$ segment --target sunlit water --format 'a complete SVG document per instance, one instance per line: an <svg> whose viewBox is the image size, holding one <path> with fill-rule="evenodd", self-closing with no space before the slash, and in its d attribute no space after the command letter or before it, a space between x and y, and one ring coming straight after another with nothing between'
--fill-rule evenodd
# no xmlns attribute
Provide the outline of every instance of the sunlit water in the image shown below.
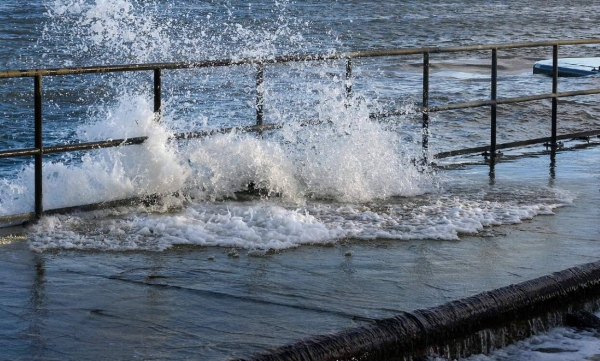
<svg viewBox="0 0 600 361"><path fill-rule="evenodd" d="M226 248L234 255L265 255L310 245L336 245L347 240L396 242L402 240L458 241L466 235L493 235L492 226L517 224L578 203L574 190L552 184L543 185L509 181L483 188L442 169L420 167L421 115L413 113L421 98L421 58L415 57L355 60L352 100L345 99L345 63L340 61L272 65L265 70L265 122L286 124L282 129L262 135L235 133L185 141L169 140L173 133L255 124L255 69L251 66L210 69L165 71L163 81L163 110L159 124L152 112L152 75L128 73L44 78L44 145L146 136L150 137L143 145L48 157L44 164L44 207L48 209L156 194L164 196L158 204L67 215L48 216L26 233L27 244L33 252L90 251L166 251L181 246ZM0 33L4 50L0 55L1 69L39 68L257 57L287 54L310 54L434 45L442 46L595 37L600 7L594 2L467 2L363 2L223 1L49 0L40 2L5 1L0 4ZM489 98L489 53L432 54L431 105ZM0 149L33 147L32 79L5 79L0 84L3 101L0 105ZM487 144L489 137L489 110L479 109L432 114L430 153ZM531 73L533 61L551 56L551 48L500 52L499 97L508 97L551 92L551 80ZM0 216L33 211L33 168L30 158L0 160ZM499 108L499 142L549 135L549 101ZM560 103L560 133L597 129L599 108L595 96L565 100ZM598 76L581 79L561 79L560 91L600 86ZM561 56L598 56L598 47L582 46L561 48ZM407 115L376 121L369 120L369 113L402 109ZM263 190L263 197L237 198L250 182ZM306 127L302 122L318 119L324 124Z"/></svg>

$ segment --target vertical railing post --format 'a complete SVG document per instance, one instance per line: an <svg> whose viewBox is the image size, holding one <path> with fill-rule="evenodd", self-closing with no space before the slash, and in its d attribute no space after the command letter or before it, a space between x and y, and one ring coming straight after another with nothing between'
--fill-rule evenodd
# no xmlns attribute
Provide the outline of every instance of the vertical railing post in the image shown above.
<svg viewBox="0 0 600 361"><path fill-rule="evenodd" d="M154 70L154 109L155 117L156 121L160 122L161 116L161 98L162 100L161 93L162 82L161 77L161 70L162 69L158 68Z"/></svg>
<svg viewBox="0 0 600 361"><path fill-rule="evenodd" d="M346 103L347 107L349 104L349 100L352 94L352 58L347 58L346 67L345 87Z"/></svg>
<svg viewBox="0 0 600 361"><path fill-rule="evenodd" d="M41 218L43 214L43 192L42 188L43 184L42 166L43 162L43 149L42 126L42 76L37 74L34 78L34 107L35 135L34 146L37 150L34 161L35 175L35 215L37 219Z"/></svg>
<svg viewBox="0 0 600 361"><path fill-rule="evenodd" d="M492 49L491 79L491 96L490 98L492 102L490 112L491 121L490 130L491 130L490 137L490 156L493 162L496 156L497 120L497 105L494 103L497 99L497 49Z"/></svg>
<svg viewBox="0 0 600 361"><path fill-rule="evenodd" d="M554 181L556 177L556 154L557 150L553 147L550 151L550 165L549 169L550 173L550 184L548 185L552 186L554 185Z"/></svg>
<svg viewBox="0 0 600 361"><path fill-rule="evenodd" d="M264 99L264 66L262 63L258 63L256 73L256 125L261 126L263 125L263 119L264 115L263 111Z"/></svg>
<svg viewBox="0 0 600 361"><path fill-rule="evenodd" d="M553 45L553 74L552 91L553 95L552 102L552 126L551 143L551 147L557 147L557 114L558 100L556 96L558 89L558 44Z"/></svg>
<svg viewBox="0 0 600 361"><path fill-rule="evenodd" d="M429 127L429 109L428 111L429 103L429 53L424 51L423 56L423 87L422 91L423 99L422 108L423 106L422 127L422 142L423 160L425 164L428 163L428 154L427 156L428 149Z"/></svg>

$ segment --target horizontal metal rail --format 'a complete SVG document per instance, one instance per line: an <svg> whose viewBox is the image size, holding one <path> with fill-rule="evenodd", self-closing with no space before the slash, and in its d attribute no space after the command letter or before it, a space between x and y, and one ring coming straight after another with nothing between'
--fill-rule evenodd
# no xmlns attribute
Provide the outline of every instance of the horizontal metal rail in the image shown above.
<svg viewBox="0 0 600 361"><path fill-rule="evenodd" d="M423 159L427 162L429 135L429 113L489 106L491 110L491 136L490 145L435 154L435 158L441 158L479 152L488 152L493 160L497 150L546 142L550 147L558 147L557 140L597 135L600 131L592 131L561 135L557 135L557 110L558 98L600 94L600 89L591 89L563 92L558 92L558 46L600 44L600 39L581 39L579 40L561 40L536 42L446 47L429 47L351 52L336 54L326 54L306 55L298 54L260 58L226 59L185 62L118 65L44 69L12 70L0 71L0 78L34 77L35 148L0 150L0 159L13 157L32 156L35 160L35 217L40 218L44 211L42 205L42 161L45 154L90 150L144 143L146 136L72 144L66 144L44 147L42 133L42 78L46 76L57 76L123 72L152 71L154 75L154 109L156 120L160 121L161 112L162 74L164 70L222 67L244 65L252 65L256 74L256 125L181 133L172 135L170 139L180 140L205 137L220 133L243 132L255 132L260 134L264 132L281 128L285 124L264 124L264 73L266 65L282 63L334 60L346 60L345 92L348 99L352 98L352 59L412 55L423 55L422 107L411 110L415 113L422 113L423 130L422 135ZM491 89L490 99L450 104L430 106L429 81L430 54L481 51L492 51L491 72ZM539 47L553 47L553 76L551 93L505 98L497 98L497 50ZM539 138L500 144L496 144L496 109L498 105L544 100L552 99L552 132L550 137ZM373 119L407 114L407 111L391 111L369 115ZM326 123L325 119L301 123L305 126ZM0 216L0 221L8 218ZM350 102L346 102L346 106L350 106Z"/></svg>
<svg viewBox="0 0 600 361"><path fill-rule="evenodd" d="M506 149L522 147L536 144L549 143L553 140L552 137L543 137L541 138L536 138L519 141L497 144L495 149ZM489 151L490 147L491 146L488 145L482 146L437 153L434 157L437 159L445 158L462 155L478 153ZM564 140L590 137L600 135L600 130L596 130L592 131L589 131L558 135L555 140Z"/></svg>
<svg viewBox="0 0 600 361"><path fill-rule="evenodd" d="M561 46L568 45L579 45L600 44L600 39L580 39L576 40L561 40L551 41L529 42L511 43L465 46L443 47L435 47L413 48L389 50L380 50L355 52L345 53L346 57L351 58L376 57L400 55L414 55L426 53L453 53L460 52L483 51L497 49L499 50L508 49L546 47L557 45Z"/></svg>
<svg viewBox="0 0 600 361"><path fill-rule="evenodd" d="M487 100L464 102L438 106L422 107L416 108L408 112L403 110L369 114L371 118L380 118L404 115L412 113L428 113L481 107L495 105L512 104L549 99L571 97L576 96L600 94L600 88L590 89L574 91L562 92L554 94L550 93L510 98L503 98L495 100Z"/></svg>
<svg viewBox="0 0 600 361"><path fill-rule="evenodd" d="M44 154L67 152L73 151L92 150L121 146L142 144L148 137L137 137L134 138L85 143L70 144L48 147L44 147ZM243 133L262 132L280 129L284 127L284 123L260 125L258 126L234 127L192 132L176 133L168 139L181 140L203 138L212 136L218 134L226 134L234 132ZM437 153L433 157L437 159L482 152L489 150L489 145L477 147L468 148ZM551 141L551 137L543 137L520 141L498 144L496 149L505 149L521 147L529 145L545 143ZM0 152L0 159L24 156L30 156L39 154L39 149L33 148L23 149L4 151ZM557 136L557 140L561 140L588 137L600 135L600 130L571 133ZM302 123L301 126L313 126L325 123L325 121L311 121ZM374 116L380 116L380 114L374 114Z"/></svg>
<svg viewBox="0 0 600 361"><path fill-rule="evenodd" d="M211 130L192 132L183 133L179 133L172 136L172 139L180 140L185 139L199 138L208 137L217 134L225 134L234 132L245 133L255 132L260 133L266 131L274 130L282 128L285 124L263 124L265 125L260 125L240 127L234 127Z"/></svg>
<svg viewBox="0 0 600 361"><path fill-rule="evenodd" d="M407 55L415 55L427 53L449 53L477 51L544 47L570 45L581 45L600 44L600 39L580 39L576 40L564 40L497 44L443 47L429 47L383 50L364 51L335 54L304 54L277 56L262 58L224 59L189 62L156 63L98 66L67 68L12 70L0 71L0 78L70 75L138 71L153 71L157 69L169 70L199 68L220 67L240 65L285 63L292 62L315 61L360 58L366 58Z"/></svg>
<svg viewBox="0 0 600 361"><path fill-rule="evenodd" d="M124 139L119 139L104 141L91 142L71 144L65 144L43 148L43 154L47 154L99 149L123 146L141 144L149 138L147 136ZM208 137L217 134L225 134L233 132L245 133L270 131L282 128L285 124L267 124L263 125L224 128L204 131L178 133L173 135L169 139L181 140ZM19 149L14 150L0 151L0 159L16 157L38 155L41 149L33 148ZM319 122L314 121L301 124L302 125L314 125Z"/></svg>
<svg viewBox="0 0 600 361"><path fill-rule="evenodd" d="M154 194L152 195L147 195L139 197L133 197L125 199L114 200L98 202L90 204L71 206L47 210L43 211L45 215L50 215L61 214L69 212L82 212L103 209L111 207L119 207L137 205L146 201L151 204L153 200L158 199L159 195ZM4 227L18 224L24 221L36 220L37 216L35 212L27 212L29 213L24 213L6 216L0 216L0 227Z"/></svg>
<svg viewBox="0 0 600 361"><path fill-rule="evenodd" d="M56 76L107 73L122 72L153 71L157 69L168 70L175 70L201 68L205 68L224 67L242 65L271 64L299 61L311 61L341 59L346 58L342 53L335 55L294 56L289 56L270 58L252 58L237 60L214 60L194 62L164 63L140 64L97 66L70 68L37 69L21 70L12 70L0 71L0 78L13 78L24 77L47 76Z"/></svg>
<svg viewBox="0 0 600 361"><path fill-rule="evenodd" d="M86 143L66 144L56 146L46 147L43 148L43 154L59 153L76 151L97 149L115 147L119 146L140 144L147 140L147 137L138 137L126 139L120 139L104 141L90 142ZM3 151L0 152L0 158L7 158L23 156L28 156L40 154L40 149L36 148L29 148L27 149L22 149Z"/></svg>
<svg viewBox="0 0 600 361"><path fill-rule="evenodd" d="M456 110L494 105L519 103L538 100L588 95L600 94L600 89L593 89L589 90L585 90L562 92L555 94L543 94L520 97L497 99L496 101L488 100L477 101L458 103L441 106L423 107L414 109L410 113L428 113L452 110ZM142 144L148 137L135 137L133 138L72 144L66 144L48 147L44 147L44 154L56 153L107 148L120 146ZM222 128L218 129L174 134L171 138L180 140L185 139L208 137L217 134L224 134L236 131L241 133L260 132L283 128L284 124L264 124L260 125ZM0 158L7 158L25 156L29 156L39 154L39 149L35 148L28 148L24 149L20 149L0 151ZM373 113L369 116L374 119L378 118L396 116L410 114L405 111L392 111L383 113ZM314 125L322 123L324 121L307 121L301 125ZM546 138L538 138L543 140L535 141L529 144L542 143L548 141ZM580 136L576 134L565 135L562 139ZM519 142L515 142L513 147L523 146ZM469 154L453 151L457 154Z"/></svg>

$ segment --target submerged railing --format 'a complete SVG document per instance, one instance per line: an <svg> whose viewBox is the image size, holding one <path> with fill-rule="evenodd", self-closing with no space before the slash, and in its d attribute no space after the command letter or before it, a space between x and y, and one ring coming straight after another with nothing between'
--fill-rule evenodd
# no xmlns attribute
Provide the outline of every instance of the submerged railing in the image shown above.
<svg viewBox="0 0 600 361"><path fill-rule="evenodd" d="M50 154L140 144L148 137L140 137L44 147L42 131L43 113L43 92L42 77L55 76L123 72L153 71L154 79L154 110L159 120L162 104L162 70L221 67L244 65L253 65L256 73L256 122L254 126L216 129L218 130L181 133L174 135L174 139L184 139L204 137L219 133L226 133L234 130L244 132L262 132L281 128L284 124L265 124L263 108L264 104L263 83L265 66L281 63L319 61L342 59L346 60L346 96L350 97L352 93L352 59L364 58L416 55L422 54L423 58L422 106L415 111L422 113L422 144L425 163L429 144L429 114L434 112L463 109L489 106L491 111L490 128L490 145L457 150L435 154L435 159L459 155L482 152L494 160L497 150L524 146L543 142L554 150L557 146L559 140L580 137L587 137L600 134L600 130L557 135L557 118L558 98L586 95L600 94L600 88L563 92L558 92L558 54L559 46L600 44L600 39L584 39L582 40L569 40L448 47L431 47L355 52L321 55L299 55L281 56L263 59L258 58L214 60L194 62L139 64L47 69L14 70L0 71L0 78L10 78L27 77L34 78L34 119L35 137L34 148L14 149L0 151L0 158L35 156L35 208L33 213L0 217L0 223L12 222L21 219L30 219L39 218L44 214L42 185L43 181L42 162L44 154ZM480 51L491 51L491 94L489 100L475 101L435 106L429 107L429 77L430 53L450 53ZM538 48L541 47L553 47L553 77L551 93L508 98L497 98L498 50L522 48ZM519 103L552 98L552 129L549 137L531 139L501 144L497 144L497 129L496 118L498 105ZM407 114L403 110L369 114L373 119ZM66 211L77 206L53 211ZM319 122L307 121L306 125Z"/></svg>

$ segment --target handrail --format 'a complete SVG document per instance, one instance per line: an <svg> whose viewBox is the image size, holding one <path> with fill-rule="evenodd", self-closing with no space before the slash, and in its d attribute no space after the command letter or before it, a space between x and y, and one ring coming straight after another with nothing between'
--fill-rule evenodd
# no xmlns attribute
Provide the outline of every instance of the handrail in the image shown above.
<svg viewBox="0 0 600 361"><path fill-rule="evenodd" d="M581 136L599 135L599 130L557 136L557 116L558 98L585 95L600 94L600 88L563 92L558 92L558 46L600 44L600 39L579 39L497 44L442 47L424 47L323 54L296 54L279 56L230 59L218 59L189 62L134 64L42 69L10 70L0 71L0 78L34 77L35 148L0 150L0 159L12 157L35 156L35 217L40 218L44 212L42 205L42 158L46 154L105 148L143 143L148 137L140 137L71 144L66 144L44 147L42 136L42 78L48 76L57 76L122 72L153 71L154 77L154 110L157 121L160 121L162 84L162 71L167 70L252 65L256 74L256 124L251 126L174 134L171 139L184 139L204 137L219 133L226 133L234 131L261 133L265 131L281 128L284 124L264 124L263 113L264 101L263 91L265 66L281 63L335 60L346 60L345 90L348 98L352 96L352 59L392 56L423 55L423 64L422 107L412 110L416 113L422 113L423 138L422 143L424 161L428 163L429 121L429 113L452 110L491 106L490 145L436 154L436 158L487 151L493 162L497 150L544 142L554 149L558 146L557 140ZM429 106L429 76L430 54L481 51L492 51L491 68L491 90L490 99L442 105ZM551 93L505 98L497 98L497 62L498 50L539 47L553 47L553 76ZM552 98L552 131L550 137L539 138L496 145L496 109L498 105L533 101ZM405 110L369 114L372 119L406 114ZM305 125L318 124L320 120L304 122ZM10 219L15 216L0 217L0 222L4 219Z"/></svg>
<svg viewBox="0 0 600 361"><path fill-rule="evenodd" d="M303 54L235 59L221 59L186 62L178 62L135 64L76 67L41 69L13 70L6 70L0 71L0 78L31 77L38 76L53 76L117 72L140 71L148 71L158 69L168 70L246 65L261 64L270 64L294 62L379 57L389 56L412 55L427 53L448 53L508 49L529 48L570 45L581 45L600 44L600 39L579 39L577 40L563 40L530 42L508 43L445 47L432 47L410 48L349 52L345 53L319 54Z"/></svg>

